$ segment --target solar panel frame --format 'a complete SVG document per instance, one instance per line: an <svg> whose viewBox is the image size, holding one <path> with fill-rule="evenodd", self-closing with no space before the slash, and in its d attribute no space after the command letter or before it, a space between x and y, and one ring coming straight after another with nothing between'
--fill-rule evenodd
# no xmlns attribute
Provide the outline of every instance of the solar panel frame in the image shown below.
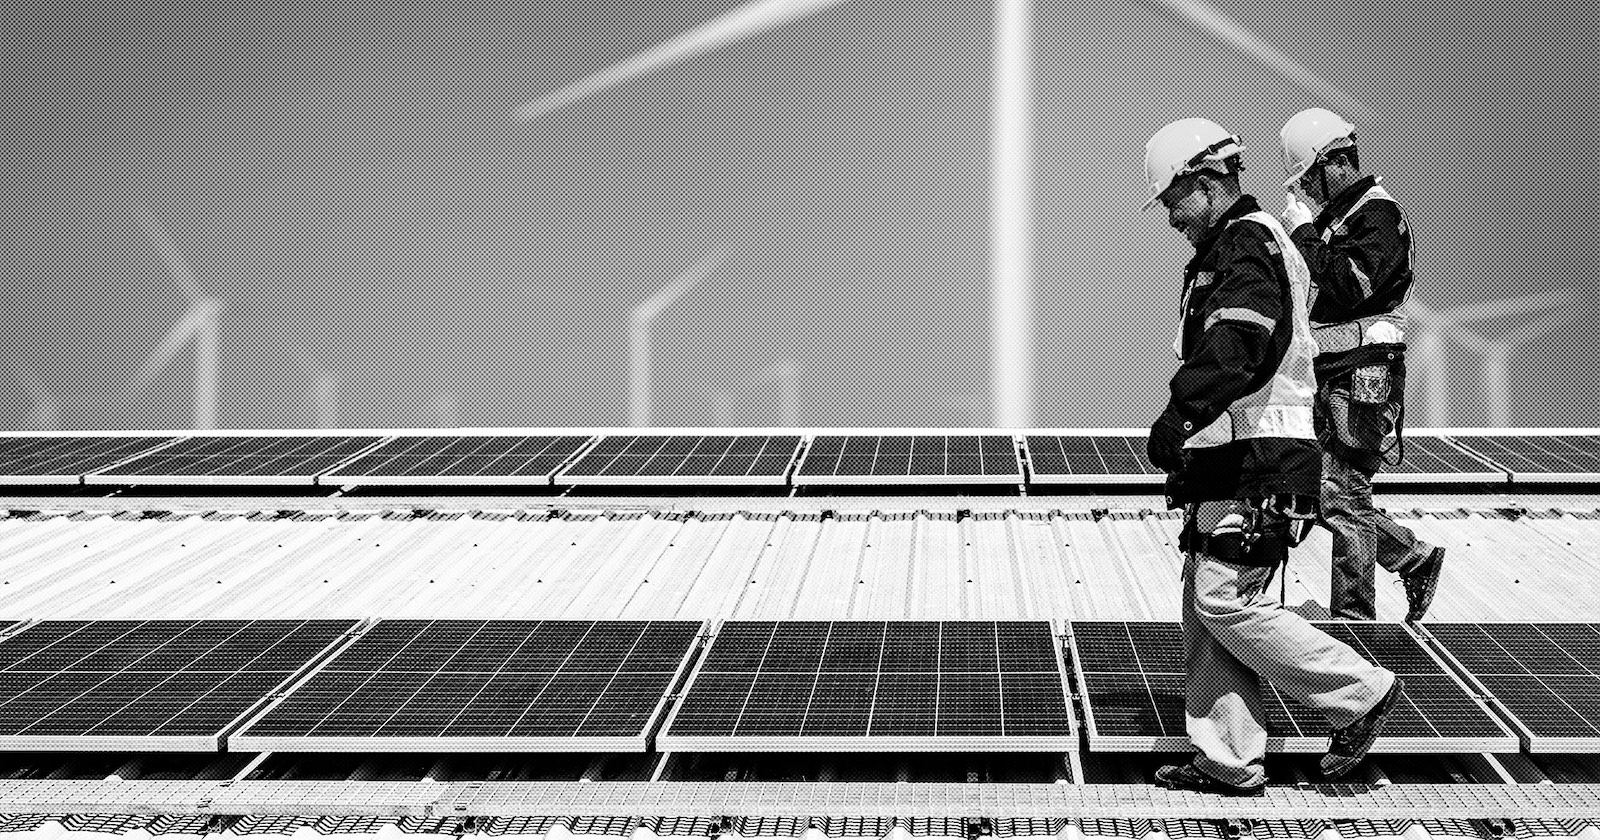
<svg viewBox="0 0 1600 840"><path fill-rule="evenodd" d="M1083 708L1088 746L1091 751L1186 752L1194 749L1182 727L1183 676L1181 626L1174 622L1144 621L1070 621L1068 641ZM1421 643L1398 623L1369 621L1312 622L1329 633L1343 629L1356 634L1356 628L1391 629L1414 642L1423 662L1439 672L1416 677L1404 670L1396 671L1408 681L1407 697L1416 700L1415 690L1426 684L1441 684L1460 693L1470 709L1475 709L1501 734L1429 737L1381 734L1370 751L1376 753L1504 752L1517 750L1518 738L1490 709L1481 696L1459 678L1428 646ZM1089 670L1084 667L1086 658L1078 643L1086 625L1159 628L1168 628L1173 643L1165 644L1168 669L1146 669L1141 661L1137 672ZM1160 734L1117 735L1102 732L1106 709L1096 710L1097 688L1118 683L1109 679L1091 680L1089 675L1123 677L1130 690L1137 691L1142 687L1150 700ZM1284 721L1299 727L1301 719L1319 718L1315 712L1300 707L1273 688L1262 693L1270 729ZM1329 743L1327 734L1268 735L1268 752L1325 753ZM1176 706L1176 722L1170 728L1162 722L1161 709ZM1137 663L1142 659L1130 633L1129 647ZM1165 704L1158 702L1155 686L1165 689L1160 697L1174 698ZM1413 702L1407 711L1421 711Z"/></svg>
<svg viewBox="0 0 1600 840"><path fill-rule="evenodd" d="M693 697L708 681L716 683L725 672L707 669L715 657L727 655L716 648L717 641L735 627L772 624L774 638L780 625L815 624L828 626L886 624L881 653L886 658L891 650L889 627L922 624L979 624L991 622L796 621L722 621L679 692L677 701L655 740L658 751L716 752L943 752L960 751L1077 752L1080 743L1067 673L1064 668L1056 621L1003 621L999 624L1046 624L1054 668L1051 687L1060 691L1065 710L1062 719L1068 730L1065 734L1041 735L970 734L966 735L889 734L881 735L714 735L672 734L672 729ZM776 672L793 675L820 691L822 672L838 676L850 674L878 680L867 692L869 698L880 696L877 689L884 677L906 681L929 676L928 672L911 668L886 668L884 659L871 671L826 671L821 664L828 652L824 649L818 654L817 674L807 678L803 672ZM1043 673L1031 671L999 670L997 650L996 676ZM818 708L814 692L806 702L806 720ZM760 679L759 675L750 680L746 704ZM831 711L822 718L845 717L845 712ZM939 675L966 673L940 670ZM900 661L900 666L917 665L913 662Z"/></svg>
<svg viewBox="0 0 1600 840"><path fill-rule="evenodd" d="M600 438L596 435L532 434L523 435L398 435L386 440L371 450L354 457L318 477L318 484L345 486L548 486L557 472L581 456ZM417 444L428 440L451 441L472 440L476 438L491 440L505 438L552 438L547 450L562 448L558 444L567 439L575 439L579 442L558 459L555 465L539 473L513 474L509 471L455 475L440 473L429 474L369 471L365 472L346 472L367 458L389 458L391 463L398 458L426 457L415 455ZM452 464L458 464L470 457L483 457L479 449L467 454L461 454ZM411 443L413 448L403 453L385 451L393 447ZM525 456L509 453L494 456L496 461Z"/></svg>
<svg viewBox="0 0 1600 840"><path fill-rule="evenodd" d="M327 658L238 728L228 739L230 748L244 751L349 752L576 753L649 752L653 735L659 727L673 688L681 684L685 673L706 632L708 622L666 621L588 621L562 619L557 623L622 624L693 624L695 629L638 733L629 736L469 735L453 736L435 735L287 735L251 734L251 730L268 718L274 710L295 697L295 693L337 666L337 656ZM535 620L487 620L487 624L543 624ZM560 667L550 669L543 687L548 688L561 674ZM609 687L609 683L594 694L590 711ZM420 680L419 690L442 670ZM368 633L386 623L380 620ZM620 665L613 677L623 674ZM521 715L532 713L530 705ZM488 688L487 681L478 691Z"/></svg>
<svg viewBox="0 0 1600 840"><path fill-rule="evenodd" d="M231 435L200 435L184 438L154 454L149 454L85 475L83 483L99 485L287 485L294 486L317 485L317 477L365 454L389 438L387 434L321 434L317 435L264 433ZM186 463L180 459L192 460L213 459L222 461L216 468L233 467L248 459L259 472L247 471L217 472L187 472L170 469L175 461ZM318 459L327 462L296 473L265 471L274 462L297 462L281 464L283 469L301 468ZM352 451L334 453L339 441L348 441ZM318 451L303 451L309 442L325 442ZM140 464L147 458L165 459L167 463ZM134 472L137 467L150 472Z"/></svg>
<svg viewBox="0 0 1600 840"><path fill-rule="evenodd" d="M0 447L5 446L7 441L24 440L32 442L62 441L52 455L14 456L0 453L0 485L82 485L85 475L153 453L184 440L184 436L152 434L119 435L115 434L87 434L74 436L26 434L0 434ZM122 440L143 442L138 449L121 452L105 457L63 454L72 444L90 441L103 445ZM59 461L71 459L80 462L71 472L13 472L19 459Z"/></svg>
<svg viewBox="0 0 1600 840"><path fill-rule="evenodd" d="M1528 484L1551 483L1600 483L1600 429L1533 428L1529 429L1484 429L1473 432L1460 430L1450 436L1455 445L1505 470L1511 482ZM1534 451L1530 452L1509 448L1503 444L1507 441L1528 442ZM1559 469L1539 463L1534 457L1556 463L1570 469Z"/></svg>
<svg viewBox="0 0 1600 840"><path fill-rule="evenodd" d="M1415 431L1407 429L1404 434L1405 458L1400 465L1383 465L1371 480L1375 484L1417 483L1440 484L1457 484L1478 483L1501 484L1510 481L1509 473L1478 455L1463 448L1441 430ZM1439 468L1452 466L1471 467L1454 471Z"/></svg>
<svg viewBox="0 0 1600 840"><path fill-rule="evenodd" d="M613 486L785 486L804 439L800 434L708 434L687 434L605 435L554 474L551 483L558 485ZM716 472L722 468L748 456L751 463L742 472ZM589 458L609 458L597 472L577 472L588 469ZM727 440L720 448L701 450L703 443ZM637 468L632 472L607 472L614 467L622 467L626 464ZM752 451L739 451L755 441L762 441L760 447ZM659 470L660 466L672 466L671 472Z"/></svg>
<svg viewBox="0 0 1600 840"><path fill-rule="evenodd" d="M1082 430L1032 430L1021 436L1027 453L1028 483L1043 485L1057 484L1070 485L1097 484L1120 485L1163 485L1167 474L1150 464L1144 452L1148 429L1087 429ZM1140 471L1114 471L1107 456L1138 467ZM1074 459L1087 465L1098 464L1104 472L1072 470ZM1065 443L1068 439L1074 441L1076 451L1067 452ZM1058 451L1051 452L1052 441ZM1115 446L1109 442L1120 438Z"/></svg>
<svg viewBox="0 0 1600 840"><path fill-rule="evenodd" d="M1016 485L1024 483L1024 472L1014 437L1009 434L997 434L992 431L959 433L931 430L918 434L887 434L871 432L815 434L810 439L806 451L794 468L791 483L797 486L929 485ZM958 456L963 466L976 465L983 469L991 458L1003 462L1006 472L972 472L952 470L949 462ZM919 441L943 438L938 457L928 454L919 458ZM836 465L830 473L806 474L807 466L830 457L836 458ZM912 467L930 464L933 457L942 458L947 471L921 473L911 472ZM976 453L951 447L952 438L977 438ZM819 441L841 439L839 454L819 449ZM869 439L878 441L870 454L851 450ZM905 454L905 467L901 469L897 455ZM891 456L890 463L880 464L884 455ZM999 446L1003 439L1006 448L1003 457ZM840 472L846 465L846 458L850 463L849 471Z"/></svg>
<svg viewBox="0 0 1600 840"><path fill-rule="evenodd" d="M233 636L263 625L297 625L285 631L275 642L262 648L256 659L266 656L301 628L320 624L333 638L307 656L291 656L291 663L278 668L257 669L281 677L260 682L261 687L244 693L257 695L209 734L160 735L152 734L0 734L0 751L126 751L215 752L225 748L228 734L308 669L325 660L350 640L350 631L360 623L355 619L265 619L255 620L55 621L26 621L0 632L0 658L9 658L15 649L5 646L20 634L49 625L84 625L79 631L64 634L51 645L63 643L75 634L112 625L129 625L131 631L185 625L192 629L212 625L239 625ZM176 670L133 671L129 666L115 671L63 668L34 687L73 674L120 676L133 673L150 675L151 689L108 714L88 730L114 725L119 713L137 714L133 707L172 682L181 687L180 677L187 673L193 677L221 674L212 685L210 679L199 680L194 700L162 721L155 729L165 728L229 682L249 672L245 668L213 670L186 670L212 656L216 646ZM111 676L97 681L91 676L79 681L84 691L34 720L32 726L46 721L50 717L82 708L74 705L111 681ZM152 656L165 644L178 642L189 630L185 629L172 634L168 641L148 650ZM6 663L0 674L44 673L48 671L11 671L12 663ZM0 709L16 700L0 698ZM98 652L72 662L79 665ZM276 655L290 653L287 647ZM90 702L103 698L98 693ZM21 691L18 698L33 689Z"/></svg>
<svg viewBox="0 0 1600 840"><path fill-rule="evenodd" d="M1527 629L1545 636L1551 643L1550 649L1571 657L1571 652L1548 635L1547 628L1587 629L1596 648L1600 649L1600 624L1588 623L1482 622L1424 622L1420 628L1431 647L1470 687L1493 700L1492 708L1519 737L1521 749L1531 753L1591 753L1600 751L1600 707L1591 700L1600 694L1600 650L1557 667L1544 668L1504 646L1505 639L1497 639L1489 633ZM1592 730L1591 734L1566 735L1548 734L1549 728L1531 721L1563 716L1574 731ZM1459 632L1465 636L1475 629L1497 645L1497 649L1468 649L1464 640L1458 642L1448 638ZM1483 652L1525 671L1520 675L1509 668L1493 671L1484 665L1473 665ZM1527 682L1525 702L1504 683L1514 679ZM1573 701L1586 697L1591 701L1573 706ZM1569 685L1551 686L1552 681ZM1544 706L1531 701L1543 700Z"/></svg>

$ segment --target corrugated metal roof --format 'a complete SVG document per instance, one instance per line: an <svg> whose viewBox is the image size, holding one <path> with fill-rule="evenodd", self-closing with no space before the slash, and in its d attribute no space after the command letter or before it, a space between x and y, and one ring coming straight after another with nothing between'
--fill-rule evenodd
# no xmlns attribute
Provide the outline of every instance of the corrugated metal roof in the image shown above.
<svg viewBox="0 0 1600 840"><path fill-rule="evenodd" d="M924 618L1177 619L1178 611L1177 519L1150 496L1039 497L417 497L349 498L212 496L96 499L68 497L13 498L9 508L40 513L0 518L0 619L333 617L614 618ZM435 835L655 836L832 837L1121 836L1162 840L1180 837L1488 837L1508 827L1467 819L1363 820L1056 819L967 821L908 814L893 818L666 817L659 813L600 818L578 814L400 819L327 816L308 800L305 814L277 816L71 815L0 817L0 829L34 839L176 834ZM1600 577L1600 496L1412 495L1379 496L1424 538L1450 548L1446 576L1430 619L1596 621L1595 581ZM433 757L270 757L251 769L252 778L389 779L408 786L450 764L446 779L676 778L906 781L984 779L986 757L865 758L853 756L703 756L677 758L509 756L498 764ZM1402 786L1547 781L1562 787L1600 782L1598 759L1586 756L1381 756L1367 772ZM11 778L225 779L242 771L249 756L95 762L64 754L12 765ZM1288 603L1326 604L1328 539L1320 530L1295 555L1285 582ZM1078 784L1142 785L1158 756L1083 753ZM1600 838L1600 822L1517 820L1516 835ZM1273 757L1274 779L1315 781L1304 757ZM1024 782L1075 775L1057 756L1058 769L1018 765L1007 772ZM1398 617L1405 607L1399 586L1380 585L1379 615Z"/></svg>
<svg viewBox="0 0 1600 840"><path fill-rule="evenodd" d="M552 518L546 509L494 512L403 507L234 510L158 508L159 514L66 507L0 520L0 589L7 618L463 617L938 619L1056 618L1177 620L1179 519L1171 512L1034 507L1019 499L968 514L966 508L834 511L827 503L765 500L742 509L700 512L573 506ZM1446 577L1430 617L1439 620L1592 620L1600 575L1600 519L1588 518L1593 509L1508 518L1492 503L1472 510L1399 511L1397 517L1424 538L1450 549ZM1292 555L1286 601L1327 603L1329 539L1320 529ZM1379 591L1379 615L1403 614L1403 593L1391 574Z"/></svg>

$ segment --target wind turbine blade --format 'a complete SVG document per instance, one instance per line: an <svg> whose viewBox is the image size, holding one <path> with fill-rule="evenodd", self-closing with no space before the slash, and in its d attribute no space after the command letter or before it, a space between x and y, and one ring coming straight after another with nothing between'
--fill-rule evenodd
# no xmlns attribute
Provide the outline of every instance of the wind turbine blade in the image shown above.
<svg viewBox="0 0 1600 840"><path fill-rule="evenodd" d="M1494 299L1457 307L1435 313L1440 320L1447 323L1455 323L1527 314L1541 310L1566 306L1580 296L1576 290L1568 289L1557 291L1540 293L1505 299Z"/></svg>
<svg viewBox="0 0 1600 840"><path fill-rule="evenodd" d="M654 320L688 290L703 280L724 260L724 254L714 253L692 266L655 293L635 306L630 315L629 343L630 363L630 426L649 426L651 410L651 387L650 330Z"/></svg>
<svg viewBox="0 0 1600 840"><path fill-rule="evenodd" d="M1371 113L1351 96L1272 46L1204 0L1159 0L1162 4L1232 45L1241 52L1253 58L1304 88L1308 92L1327 97L1329 102L1347 113Z"/></svg>
<svg viewBox="0 0 1600 840"><path fill-rule="evenodd" d="M133 390L137 392L142 390L165 368L169 365L190 338L198 335L205 327L207 321L214 318L217 308L214 301L202 299L196 301L165 336L134 378Z"/></svg>
<svg viewBox="0 0 1600 840"><path fill-rule="evenodd" d="M755 0L695 29L518 108L516 119L522 122L532 121L619 84L729 43L734 42L837 4L840 0Z"/></svg>
<svg viewBox="0 0 1600 840"><path fill-rule="evenodd" d="M162 261L171 277L183 287L188 298L192 301L201 297L201 292L193 271L165 229L146 211L141 208L135 215L135 220L147 237L156 246Z"/></svg>

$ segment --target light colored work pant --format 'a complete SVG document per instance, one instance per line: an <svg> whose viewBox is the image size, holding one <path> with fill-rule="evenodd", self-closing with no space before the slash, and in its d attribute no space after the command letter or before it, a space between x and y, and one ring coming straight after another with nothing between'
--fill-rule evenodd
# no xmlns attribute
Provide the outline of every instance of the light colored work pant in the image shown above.
<svg viewBox="0 0 1600 840"><path fill-rule="evenodd" d="M1251 786L1263 783L1267 735L1259 679L1264 678L1289 698L1324 714L1332 728L1342 728L1370 710L1390 690L1396 675L1375 665L1268 596L1265 589L1275 569L1230 563L1192 549L1186 556L1182 619L1187 665L1186 696L1186 732L1199 753L1193 761L1200 770L1231 785ZM1224 515L1243 507L1239 502L1205 502L1191 509L1189 526L1209 535Z"/></svg>
<svg viewBox="0 0 1600 840"><path fill-rule="evenodd" d="M1425 560L1434 547L1373 506L1371 478L1375 474L1353 464L1324 447L1321 501L1321 522L1332 534L1330 609L1335 618L1361 620L1376 619L1375 563L1396 574L1405 574ZM1348 388L1323 385L1319 388L1318 409L1328 424L1327 433L1347 446L1376 452L1392 429L1399 409L1396 403L1370 404L1351 401Z"/></svg>

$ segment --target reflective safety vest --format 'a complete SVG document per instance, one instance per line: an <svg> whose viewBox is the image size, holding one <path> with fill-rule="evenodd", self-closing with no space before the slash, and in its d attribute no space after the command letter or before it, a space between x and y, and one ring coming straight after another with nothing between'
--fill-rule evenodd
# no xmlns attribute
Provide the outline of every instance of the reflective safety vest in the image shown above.
<svg viewBox="0 0 1600 840"><path fill-rule="evenodd" d="M1406 325L1407 317L1401 307L1393 310L1348 321L1332 323L1311 323L1312 333L1319 352L1328 354L1349 351L1365 343L1366 330L1372 325L1379 322L1389 322L1402 331ZM1394 200L1379 184L1373 184L1345 213L1333 221L1322 233L1322 239L1326 244L1335 235L1342 235L1346 232L1345 221L1360 210L1365 203L1374 198ZM1409 264L1414 265L1414 241L1408 259ZM1309 300L1315 302L1316 293L1313 287ZM1359 269L1352 265L1359 276ZM1405 294L1409 298L1409 288Z"/></svg>
<svg viewBox="0 0 1600 840"><path fill-rule="evenodd" d="M1262 224L1271 232L1288 277L1290 305L1285 313L1292 333L1288 348L1268 382L1257 390L1234 401L1219 418L1189 438L1184 448L1199 448L1221 446L1240 439L1265 438L1316 439L1312 416L1312 405L1316 388L1313 372L1313 358L1318 350L1311 334L1307 315L1310 273L1301 255L1275 217L1264 211L1257 210L1232 221L1230 225L1247 220Z"/></svg>

